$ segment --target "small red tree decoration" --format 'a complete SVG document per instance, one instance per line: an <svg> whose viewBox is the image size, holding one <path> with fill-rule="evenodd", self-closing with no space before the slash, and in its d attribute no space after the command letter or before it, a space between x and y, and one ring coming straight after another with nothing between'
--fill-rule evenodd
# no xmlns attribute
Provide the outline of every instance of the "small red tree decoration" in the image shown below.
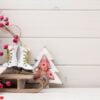
<svg viewBox="0 0 100 100"><path fill-rule="evenodd" d="M43 71L44 72L45 72L46 75L49 79L54 80L54 77L51 71L50 70L50 65L48 60L46 56L44 55L41 59L40 64L39 62L38 68L36 74L37 76L35 77L40 78Z"/></svg>

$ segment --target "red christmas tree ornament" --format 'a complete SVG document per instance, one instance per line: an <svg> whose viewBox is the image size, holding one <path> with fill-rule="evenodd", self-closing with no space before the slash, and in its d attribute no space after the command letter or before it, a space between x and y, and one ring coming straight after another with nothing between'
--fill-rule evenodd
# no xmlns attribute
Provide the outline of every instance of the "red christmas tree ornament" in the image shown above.
<svg viewBox="0 0 100 100"><path fill-rule="evenodd" d="M0 89L4 88L4 86L1 82L0 85Z"/></svg>
<svg viewBox="0 0 100 100"><path fill-rule="evenodd" d="M43 74L49 78L49 83L59 84L63 84L62 83L58 75L56 74L59 73L58 69L57 69L55 64L54 63L54 59L53 58L47 49L47 48L44 47L40 53L35 60L36 60L36 62L33 67L34 68L36 68L40 70L38 71L37 72L38 76L40 72L40 78Z"/></svg>
<svg viewBox="0 0 100 100"><path fill-rule="evenodd" d="M54 80L54 77L51 71L50 70L50 65L48 60L46 56L44 54L40 61L37 73L36 72L36 76L40 77L42 72L44 71L45 72L47 77L52 80Z"/></svg>
<svg viewBox="0 0 100 100"><path fill-rule="evenodd" d="M11 81L7 81L6 84L7 87L11 87L12 86L12 82Z"/></svg>

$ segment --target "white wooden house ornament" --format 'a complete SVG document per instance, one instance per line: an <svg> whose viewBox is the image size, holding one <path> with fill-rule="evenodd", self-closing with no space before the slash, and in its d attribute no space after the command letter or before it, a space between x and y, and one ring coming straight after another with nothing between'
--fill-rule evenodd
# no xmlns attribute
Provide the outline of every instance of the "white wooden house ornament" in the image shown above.
<svg viewBox="0 0 100 100"><path fill-rule="evenodd" d="M57 73L59 73L58 69L56 67L53 62L54 59L53 58L49 52L46 47L45 48L44 47L38 56L37 56L35 60L36 60L36 62L33 67L34 69L37 68L43 56L47 56L45 57L47 58L50 65L50 70L52 73L54 77L54 80L49 80L49 83L59 84L63 84L62 83L60 79L57 75Z"/></svg>

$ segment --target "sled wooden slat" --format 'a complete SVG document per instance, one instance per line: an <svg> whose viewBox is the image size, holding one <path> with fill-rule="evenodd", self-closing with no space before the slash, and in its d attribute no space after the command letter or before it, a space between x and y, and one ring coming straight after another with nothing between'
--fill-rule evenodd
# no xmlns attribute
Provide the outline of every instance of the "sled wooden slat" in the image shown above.
<svg viewBox="0 0 100 100"><path fill-rule="evenodd" d="M22 93L20 92L25 93L35 93L40 92L43 88L43 84L42 80L38 80L33 83L39 83L39 84L38 88L27 88L23 87L25 86L25 81L28 80L32 80L34 76L35 75L30 75L16 74L4 74L0 75L1 80L2 79L6 79L4 80L8 79L6 80L10 79L18 81L16 82L17 86L16 88L6 88L0 89L0 92L8 92L17 93L15 92Z"/></svg>
<svg viewBox="0 0 100 100"><path fill-rule="evenodd" d="M0 74L0 78L13 79L13 78L16 79L32 79L33 78L33 74L28 75L30 74L26 75L20 74L2 74L1 76Z"/></svg>

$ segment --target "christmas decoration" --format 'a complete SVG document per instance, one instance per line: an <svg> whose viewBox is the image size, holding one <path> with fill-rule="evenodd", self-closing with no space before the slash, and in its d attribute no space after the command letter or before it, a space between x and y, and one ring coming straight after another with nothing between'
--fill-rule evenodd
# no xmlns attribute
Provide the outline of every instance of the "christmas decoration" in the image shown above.
<svg viewBox="0 0 100 100"><path fill-rule="evenodd" d="M37 70L36 73L37 71L36 75L37 73L37 77L40 77L42 72L45 72L46 76L49 78L49 82L52 83L58 84L62 84L62 83L58 76L57 75L58 71L59 72L55 65L54 65L52 56L50 54L47 49L48 48L43 48L42 52L40 54L36 59L36 61L37 61L33 67L33 68Z"/></svg>
<svg viewBox="0 0 100 100"><path fill-rule="evenodd" d="M4 54L1 50L0 52L0 56L3 56Z"/></svg>
<svg viewBox="0 0 100 100"><path fill-rule="evenodd" d="M1 90L4 86L0 81L0 88Z"/></svg>
<svg viewBox="0 0 100 100"><path fill-rule="evenodd" d="M20 54L18 61L18 67L23 69L27 71L33 71L33 67L29 64L29 58L30 60L29 56L30 50L22 46L19 46L19 56Z"/></svg>
<svg viewBox="0 0 100 100"><path fill-rule="evenodd" d="M2 16L0 14L0 27L1 33L3 29L12 35L12 40L13 44L11 45L6 44L2 47L0 49L0 56L2 56L6 54L6 59L5 57L6 62L1 66L5 67L5 69L3 73L0 73L0 89L9 92L38 92L47 86L48 86L49 83L62 84L62 83L58 76L57 77L58 70L54 64L53 61L54 61L52 57L46 48L44 48L40 54L36 59L37 61L35 65L33 66L32 67L29 63L29 56L30 50L23 46L23 45L20 39L21 34L17 35L18 33L17 34L12 31L10 27L11 25L8 17ZM3 51L2 49L3 47Z"/></svg>
<svg viewBox="0 0 100 100"><path fill-rule="evenodd" d="M17 43L16 44L20 41L20 39L18 35L15 35L17 34L13 32L9 27L10 27L10 23L8 17L1 15L0 16L0 29L1 31L5 30L6 31L13 36L13 43ZM4 50L0 50L0 56L3 56L4 55L3 51ZM7 45L4 45L4 49L7 49ZM2 47L0 48L2 49Z"/></svg>
<svg viewBox="0 0 100 100"><path fill-rule="evenodd" d="M21 45L17 45L9 46L6 45L3 47L7 49L5 49L7 53L7 54L6 58L7 56L6 60L7 59L6 63L3 64L3 67L7 67L6 71L2 73L7 73L5 74L10 73L18 73L23 74L21 73L25 74L29 74L32 73L33 69L33 68L29 63L29 58L30 60L29 56L30 50L26 49L25 47Z"/></svg>
<svg viewBox="0 0 100 100"><path fill-rule="evenodd" d="M12 82L10 81L6 81L6 83L5 83L7 87L11 87L12 86Z"/></svg>
<svg viewBox="0 0 100 100"><path fill-rule="evenodd" d="M4 44L4 49L8 49L8 44L6 44L5 46Z"/></svg>
<svg viewBox="0 0 100 100"><path fill-rule="evenodd" d="M7 62L3 64L3 67L12 67L17 66L17 52L18 46L14 45L16 46L8 46L7 50L6 48L7 52L7 58L4 59L7 59Z"/></svg>

